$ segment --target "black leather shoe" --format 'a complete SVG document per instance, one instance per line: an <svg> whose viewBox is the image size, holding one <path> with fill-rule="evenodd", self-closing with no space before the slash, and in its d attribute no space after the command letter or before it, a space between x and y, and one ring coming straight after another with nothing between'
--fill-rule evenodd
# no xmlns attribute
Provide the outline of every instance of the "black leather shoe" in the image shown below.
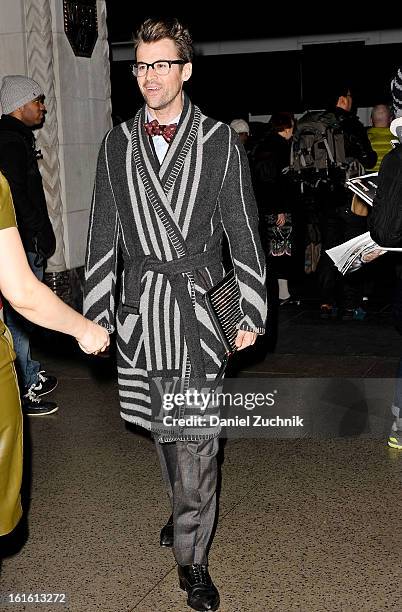
<svg viewBox="0 0 402 612"><path fill-rule="evenodd" d="M186 591L188 595L187 604L196 611L217 611L220 603L219 594L209 574L207 565L193 564L194 565L178 566L178 572L180 584L180 588Z"/></svg>
<svg viewBox="0 0 402 612"><path fill-rule="evenodd" d="M173 515L171 515L168 520L166 524L162 529L160 533L160 546L165 547L173 547L174 536L173 519Z"/></svg>

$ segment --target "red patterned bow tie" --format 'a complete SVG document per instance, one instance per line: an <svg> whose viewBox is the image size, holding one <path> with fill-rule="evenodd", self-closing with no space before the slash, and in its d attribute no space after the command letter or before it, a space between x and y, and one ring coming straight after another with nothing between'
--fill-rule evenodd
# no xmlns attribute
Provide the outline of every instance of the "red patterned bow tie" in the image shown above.
<svg viewBox="0 0 402 612"><path fill-rule="evenodd" d="M177 127L177 123L166 125L160 125L156 119L144 125L145 129L148 135L151 136L162 135L166 142L170 143L174 137Z"/></svg>

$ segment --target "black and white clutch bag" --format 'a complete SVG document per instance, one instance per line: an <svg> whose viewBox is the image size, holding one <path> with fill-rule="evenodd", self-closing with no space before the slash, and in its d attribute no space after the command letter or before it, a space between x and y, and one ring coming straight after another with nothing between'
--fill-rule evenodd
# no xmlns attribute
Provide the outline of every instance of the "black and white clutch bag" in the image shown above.
<svg viewBox="0 0 402 612"><path fill-rule="evenodd" d="M227 273L223 279L205 293L204 298L207 310L210 316L216 330L224 346L225 351L228 356L236 351L235 341L238 331L237 327L243 316L240 306L240 293L234 270L232 269Z"/></svg>

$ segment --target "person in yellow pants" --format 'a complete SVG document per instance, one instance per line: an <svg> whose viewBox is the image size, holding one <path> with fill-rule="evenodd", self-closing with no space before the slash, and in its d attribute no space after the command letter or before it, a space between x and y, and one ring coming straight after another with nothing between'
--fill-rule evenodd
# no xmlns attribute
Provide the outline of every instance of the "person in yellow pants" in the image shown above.
<svg viewBox="0 0 402 612"><path fill-rule="evenodd" d="M1 391L0 410L0 535L4 535L12 531L17 524L22 514L20 491L22 475L22 417L19 394L14 364L15 354L12 347L11 334L0 320L0 387Z"/></svg>
<svg viewBox="0 0 402 612"><path fill-rule="evenodd" d="M22 514L20 494L22 475L22 417L17 379L14 364L15 354L13 350L11 334L0 319L0 501L0 535L4 535L12 531L20 519ZM4 178L0 173L0 231L6 228L16 226L15 217L7 184Z"/></svg>
<svg viewBox="0 0 402 612"><path fill-rule="evenodd" d="M0 173L0 290L13 308L23 316L35 323L56 331L67 333L75 337L84 352L95 354L106 349L109 344L109 335L105 329L88 320L65 304L47 287L36 278L29 267L16 225L16 221L10 188L4 176ZM22 472L22 414L14 364L15 354L12 347L11 335L0 318L0 536L8 534L14 529L22 515L20 495Z"/></svg>

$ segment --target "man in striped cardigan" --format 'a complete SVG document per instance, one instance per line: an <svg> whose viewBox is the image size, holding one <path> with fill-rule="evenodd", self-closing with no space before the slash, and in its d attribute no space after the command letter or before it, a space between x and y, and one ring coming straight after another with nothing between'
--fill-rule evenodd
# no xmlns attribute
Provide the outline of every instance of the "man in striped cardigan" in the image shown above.
<svg viewBox="0 0 402 612"><path fill-rule="evenodd" d="M239 350L254 344L257 334L263 334L266 316L265 263L258 236L258 221L246 154L235 132L228 126L203 115L183 92L183 85L192 74L192 43L189 33L176 19L162 21L148 20L139 28L135 43L136 59L133 70L145 102L134 118L113 129L105 136L99 156L90 222L86 266L85 314L113 332L115 327L115 292L117 256L120 251L124 269L116 318L120 406L122 418L152 431L172 508L172 517L161 533L161 545L172 546L178 566L180 586L188 592L188 605L197 610L216 610L219 605L219 594L209 575L206 559L215 517L217 471L218 429L179 428L169 432L160 428L155 415L159 409L154 395L155 381L178 378L188 386L190 379L213 380L219 370L224 351L204 304L204 292L223 278L221 246L223 234L227 235L240 292L242 315L236 341Z"/></svg>

